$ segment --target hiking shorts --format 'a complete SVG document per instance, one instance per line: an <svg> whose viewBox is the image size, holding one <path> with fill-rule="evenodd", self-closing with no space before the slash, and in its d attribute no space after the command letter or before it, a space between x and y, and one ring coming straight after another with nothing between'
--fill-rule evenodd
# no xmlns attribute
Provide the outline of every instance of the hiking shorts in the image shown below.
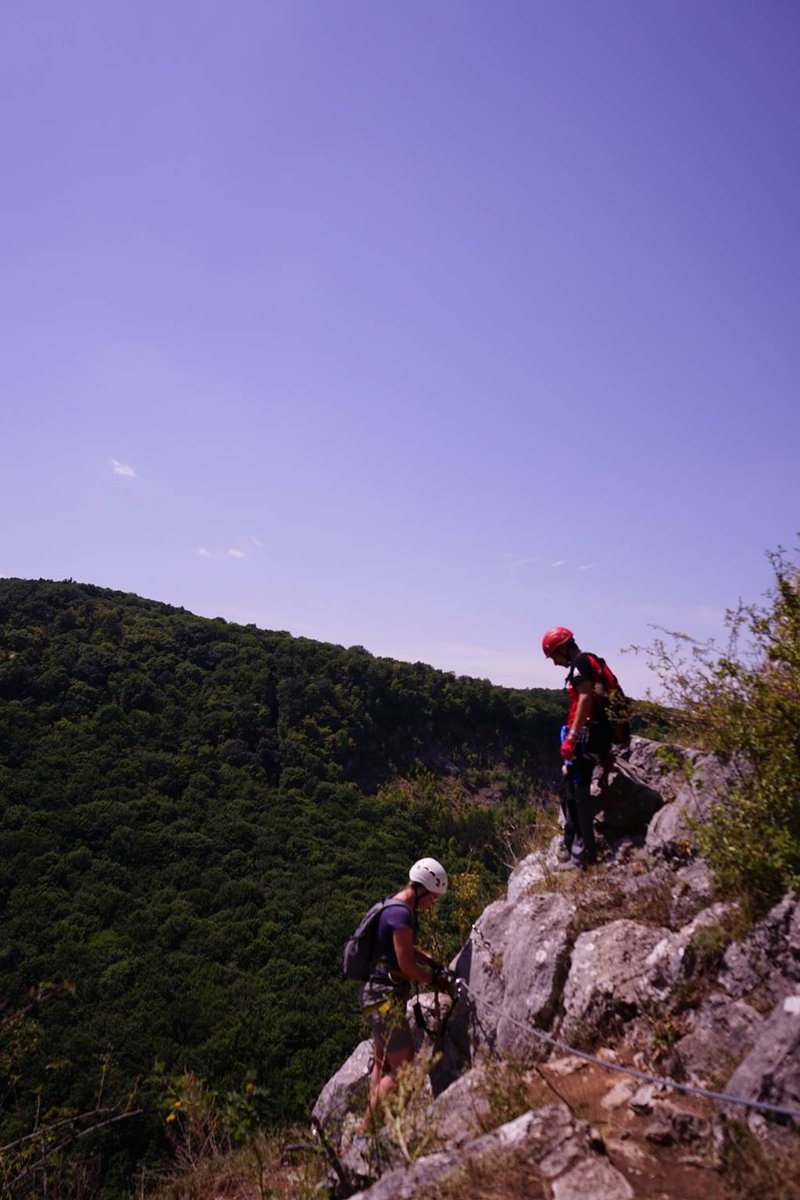
<svg viewBox="0 0 800 1200"><path fill-rule="evenodd" d="M382 1060L387 1053L396 1053L413 1048L413 1037L406 1013L406 996L389 995L379 1003L367 1006L363 1012L375 1044L376 1059Z"/></svg>

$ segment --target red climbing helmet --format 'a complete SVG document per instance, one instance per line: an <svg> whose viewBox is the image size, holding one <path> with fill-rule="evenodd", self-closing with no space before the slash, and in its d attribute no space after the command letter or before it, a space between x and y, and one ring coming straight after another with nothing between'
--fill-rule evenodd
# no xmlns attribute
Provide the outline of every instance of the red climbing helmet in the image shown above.
<svg viewBox="0 0 800 1200"><path fill-rule="evenodd" d="M572 640L574 636L571 630L562 626L555 626L548 630L545 634L542 640L542 648L544 653L547 658L552 658L555 652L559 647Z"/></svg>

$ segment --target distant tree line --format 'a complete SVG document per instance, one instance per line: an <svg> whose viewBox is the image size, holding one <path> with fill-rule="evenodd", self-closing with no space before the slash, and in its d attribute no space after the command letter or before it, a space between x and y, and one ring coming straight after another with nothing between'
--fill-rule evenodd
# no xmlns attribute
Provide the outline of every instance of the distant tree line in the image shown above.
<svg viewBox="0 0 800 1200"><path fill-rule="evenodd" d="M498 857L498 837L508 824L530 821L557 765L557 731L565 711L560 693L514 690L350 649L206 618L135 596L70 582L0 580L0 988L10 1011L47 980L50 999L28 1043L0 1046L0 1145L9 1143L50 1105L75 1114L94 1105L102 1061L104 1099L124 1105L135 1087L144 1115L106 1128L94 1151L108 1196L126 1179L136 1162L161 1153L163 1124L149 1090L159 1073L189 1069L219 1088L256 1085L264 1119L278 1122L304 1115L323 1081L351 1050L360 1033L351 987L338 980L339 949L363 907L400 883L411 859L430 852L478 883L469 892L480 901L507 872ZM454 951L463 917L455 893L442 908L438 936Z"/></svg>

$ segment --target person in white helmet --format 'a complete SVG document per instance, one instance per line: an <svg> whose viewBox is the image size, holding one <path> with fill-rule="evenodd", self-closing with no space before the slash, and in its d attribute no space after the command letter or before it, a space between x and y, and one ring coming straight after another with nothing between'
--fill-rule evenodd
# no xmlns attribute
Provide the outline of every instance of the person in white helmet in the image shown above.
<svg viewBox="0 0 800 1200"><path fill-rule="evenodd" d="M446 991L449 985L447 974L431 955L415 946L418 914L432 907L449 886L446 871L437 860L426 856L410 867L408 882L390 898L377 921L372 947L372 960L369 977L361 986L359 998L361 1010L370 1028L373 1042L373 1060L367 1121L374 1116L387 1094L394 1086L399 1068L414 1057L414 1043L406 1012L412 981L432 985L437 991Z"/></svg>

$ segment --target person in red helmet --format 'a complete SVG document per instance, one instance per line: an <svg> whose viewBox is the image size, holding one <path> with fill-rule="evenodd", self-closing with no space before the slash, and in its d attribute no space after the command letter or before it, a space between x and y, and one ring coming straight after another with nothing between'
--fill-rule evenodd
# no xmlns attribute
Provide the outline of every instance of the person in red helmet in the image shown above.
<svg viewBox="0 0 800 1200"><path fill-rule="evenodd" d="M547 631L542 640L543 653L557 666L568 668L565 684L569 699L569 710L561 747L561 756L564 763L564 791L562 801L564 816L564 857L569 866L584 867L596 861L597 855L594 826L593 776L602 775L611 758L612 744L611 728L607 713L607 693L598 656L581 651L571 630L563 626L555 626Z"/></svg>

